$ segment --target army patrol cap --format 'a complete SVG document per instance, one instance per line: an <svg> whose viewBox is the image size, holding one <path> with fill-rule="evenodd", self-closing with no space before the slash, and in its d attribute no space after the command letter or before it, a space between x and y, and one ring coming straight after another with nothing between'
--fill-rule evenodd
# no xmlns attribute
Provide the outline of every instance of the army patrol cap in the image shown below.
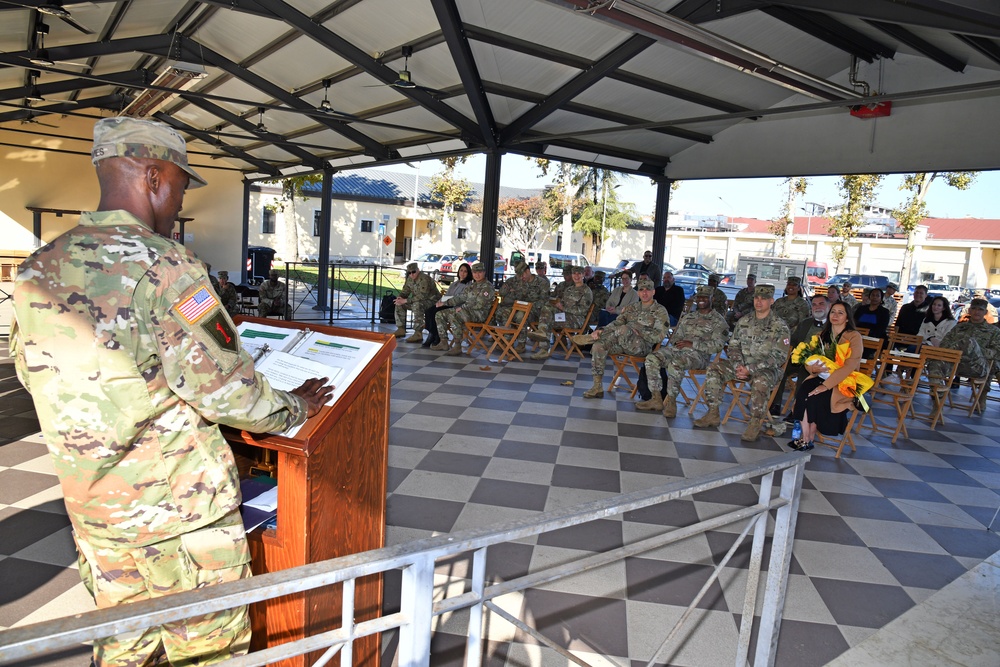
<svg viewBox="0 0 1000 667"><path fill-rule="evenodd" d="M756 280L757 278L756 274L754 273L748 273L747 276L748 281L750 279Z"/></svg>
<svg viewBox="0 0 1000 667"><path fill-rule="evenodd" d="M801 277L794 275L789 275L787 278L787 284L791 284L801 286Z"/></svg>
<svg viewBox="0 0 1000 667"><path fill-rule="evenodd" d="M886 289L892 289L898 291L899 287L898 286L895 282L889 282L886 287Z"/></svg>
<svg viewBox="0 0 1000 667"><path fill-rule="evenodd" d="M219 270L217 274L217 278L224 279L228 281L229 277L228 271L223 270Z"/></svg>
<svg viewBox="0 0 1000 667"><path fill-rule="evenodd" d="M478 262L474 262L471 266L471 270L474 272L481 271L485 271L485 267L483 263L476 261Z"/></svg>
<svg viewBox="0 0 1000 667"><path fill-rule="evenodd" d="M125 117L103 118L94 125L94 144L92 150L92 161L95 165L101 160L114 157L125 157L162 160L174 163L190 176L188 189L201 187L207 184L205 180L189 166L185 140L177 131L162 123L150 120Z"/></svg>
<svg viewBox="0 0 1000 667"><path fill-rule="evenodd" d="M769 284L762 284L754 286L754 297L773 298L775 290L774 286Z"/></svg>
<svg viewBox="0 0 1000 667"><path fill-rule="evenodd" d="M571 268L571 272L575 274L577 273L581 274L581 275L585 273L584 268L581 266L572 266Z"/></svg>
<svg viewBox="0 0 1000 667"><path fill-rule="evenodd" d="M412 262L406 265L406 271L409 273L415 272L419 270L419 266L416 262Z"/></svg>
<svg viewBox="0 0 1000 667"><path fill-rule="evenodd" d="M709 284L711 285L713 284L717 285L719 283L720 277L719 275L713 273L709 275L707 279Z"/></svg>
<svg viewBox="0 0 1000 667"><path fill-rule="evenodd" d="M976 308L984 310L988 310L988 306L989 304L987 300L983 298L975 298L970 301L969 306L968 306L970 310Z"/></svg>
<svg viewBox="0 0 1000 667"><path fill-rule="evenodd" d="M695 297L702 297L711 298L714 290L710 286L706 285L699 285L696 290Z"/></svg>
<svg viewBox="0 0 1000 667"><path fill-rule="evenodd" d="M530 269L529 265L523 261L518 263L515 267L515 274L519 276Z"/></svg>
<svg viewBox="0 0 1000 667"><path fill-rule="evenodd" d="M606 273L603 271L598 271L594 273L594 278L599 281L603 283L603 282L606 278Z"/></svg>
<svg viewBox="0 0 1000 667"><path fill-rule="evenodd" d="M653 282L647 278L643 278L638 281L637 286L637 290L651 290L655 289Z"/></svg>

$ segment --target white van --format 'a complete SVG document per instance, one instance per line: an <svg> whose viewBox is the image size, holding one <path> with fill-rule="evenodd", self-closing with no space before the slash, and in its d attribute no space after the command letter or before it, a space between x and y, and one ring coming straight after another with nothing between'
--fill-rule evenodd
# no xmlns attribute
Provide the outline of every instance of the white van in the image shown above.
<svg viewBox="0 0 1000 667"><path fill-rule="evenodd" d="M577 253L564 252L544 250L530 250L525 253L527 262L531 268L534 268L536 262L542 261L546 263L553 274L561 273L562 269L569 266L576 266L587 267L591 265L584 255Z"/></svg>

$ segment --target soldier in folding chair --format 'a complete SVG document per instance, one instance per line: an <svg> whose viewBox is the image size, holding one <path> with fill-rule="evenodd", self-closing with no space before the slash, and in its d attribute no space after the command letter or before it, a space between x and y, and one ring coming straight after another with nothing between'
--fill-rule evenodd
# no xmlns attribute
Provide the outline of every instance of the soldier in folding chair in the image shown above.
<svg viewBox="0 0 1000 667"><path fill-rule="evenodd" d="M969 317L968 321L961 322L945 335L941 342L942 348L963 350L963 353L958 375L969 378L974 394L969 410L970 417L977 410L980 414L984 410L992 374L996 368L994 362L1000 360L1000 328L986 322L988 302L981 298L975 298L970 301L967 311ZM949 398L949 406L954 403Z"/></svg>
<svg viewBox="0 0 1000 667"><path fill-rule="evenodd" d="M435 345L431 349L440 350L443 344L446 356L458 356L462 354L462 345L467 323L485 322L495 306L495 291L492 284L486 278L485 265L481 262L476 262L471 267L474 282L469 283L463 292L451 300L452 308L438 311L435 316L438 330L445 332L440 345ZM449 330L453 338L452 343L448 346L448 334ZM470 355L474 348L474 342L469 349Z"/></svg>
<svg viewBox="0 0 1000 667"><path fill-rule="evenodd" d="M561 297L553 303L549 301L543 303L539 317L537 330L528 333L528 337L539 343L538 351L530 357L535 360L544 360L550 356L550 334L554 329L558 338L565 327L579 332L585 324L590 313L593 299L592 290L583 283L584 268L580 266L573 266L571 274L572 284L564 289Z"/></svg>
<svg viewBox="0 0 1000 667"><path fill-rule="evenodd" d="M774 285L757 284L754 291L754 313L741 318L737 323L728 347L727 358L716 357L706 372L703 395L709 410L693 424L703 428L721 425L720 405L726 384L733 380L748 381L751 386L749 421L741 439L748 442L757 441L768 415L768 402L782 375L789 353L790 335L787 324L770 309L774 299Z"/></svg>
<svg viewBox="0 0 1000 667"><path fill-rule="evenodd" d="M654 286L650 279L640 279L638 286L640 302L631 304L625 308L615 320L603 328L595 330L592 334L580 334L572 339L578 346L593 343L592 355L593 386L583 394L584 398L602 398L604 393L603 380L606 356L624 354L645 357L657 343L661 342L665 335L668 319L667 310L653 300Z"/></svg>
<svg viewBox="0 0 1000 667"><path fill-rule="evenodd" d="M676 417L676 401L685 370L692 368L706 368L712 356L721 351L728 337L729 328L725 318L714 309L711 302L712 288L702 285L697 288L695 299L697 311L683 315L668 344L645 358L646 376L652 397L635 405L638 410L661 411L665 418L671 419ZM659 368L667 368L667 396L662 400L660 392L662 383Z"/></svg>
<svg viewBox="0 0 1000 667"><path fill-rule="evenodd" d="M795 420L801 421L802 436L788 445L794 450L803 451L813 449L817 431L824 435L833 436L842 435L847 427L854 396L840 392L839 385L860 368L864 350L863 338L856 329L846 305L839 301L831 306L827 323L817 337L823 345L836 350L837 346L848 345L847 349L836 357L843 359L841 367L830 372L823 363L805 365L809 375L797 385L796 399L792 414Z"/></svg>

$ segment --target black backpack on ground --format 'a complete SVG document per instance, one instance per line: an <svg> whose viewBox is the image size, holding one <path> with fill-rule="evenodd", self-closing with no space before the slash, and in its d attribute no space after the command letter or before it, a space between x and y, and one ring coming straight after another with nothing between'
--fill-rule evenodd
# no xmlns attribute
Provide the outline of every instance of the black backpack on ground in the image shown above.
<svg viewBox="0 0 1000 667"><path fill-rule="evenodd" d="M395 323L395 317L394 313L395 307L394 301L396 297L394 293L390 291L387 291L381 300L379 308L379 320L383 323Z"/></svg>

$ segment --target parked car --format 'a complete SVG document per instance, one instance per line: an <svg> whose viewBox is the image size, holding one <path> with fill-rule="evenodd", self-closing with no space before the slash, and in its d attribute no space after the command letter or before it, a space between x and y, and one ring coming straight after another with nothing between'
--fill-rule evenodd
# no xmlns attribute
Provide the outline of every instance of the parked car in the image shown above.
<svg viewBox="0 0 1000 667"><path fill-rule="evenodd" d="M696 269L686 269L678 271L673 271L675 283L684 289L685 298L691 298L699 285L704 285L708 283L708 277L712 272Z"/></svg>
<svg viewBox="0 0 1000 667"><path fill-rule="evenodd" d="M447 271L443 266L438 280L443 283L448 284L454 281L458 267L462 262L466 262L470 264L480 260L480 255L478 251L464 251L461 256L453 259ZM507 263L505 258L499 253L495 253L494 266L494 280L502 279L505 272Z"/></svg>
<svg viewBox="0 0 1000 667"><path fill-rule="evenodd" d="M734 285L736 284L736 273L723 273L718 275L720 276L719 286Z"/></svg>
<svg viewBox="0 0 1000 667"><path fill-rule="evenodd" d="M939 295L947 298L950 303L956 303L962 300L963 294L961 288L944 283L936 282L931 282L927 284L929 299Z"/></svg>
<svg viewBox="0 0 1000 667"><path fill-rule="evenodd" d="M643 259L623 259L619 261L613 273L617 273L623 271L623 270L632 266L637 263L641 263ZM667 262L663 262L660 267L661 272L669 271L675 274L678 270L675 266Z"/></svg>
<svg viewBox="0 0 1000 667"><path fill-rule="evenodd" d="M852 286L852 294L859 302L863 295L864 288L875 287L885 290L889 280L886 276L878 274L848 274L844 273L835 275L829 279L822 285L816 285L815 294L826 294L828 287L834 285L839 288L846 282L851 282Z"/></svg>

